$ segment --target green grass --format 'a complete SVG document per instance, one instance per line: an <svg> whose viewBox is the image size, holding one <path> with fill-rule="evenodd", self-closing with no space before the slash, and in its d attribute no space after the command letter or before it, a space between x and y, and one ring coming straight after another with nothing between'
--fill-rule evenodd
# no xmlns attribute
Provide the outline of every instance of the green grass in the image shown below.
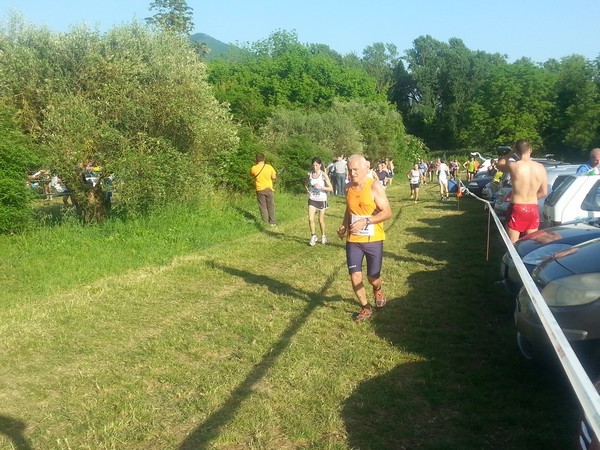
<svg viewBox="0 0 600 450"><path fill-rule="evenodd" d="M388 305L368 323L355 324L351 317L359 310L346 273L343 243L333 236L343 214L343 202L333 197L327 216L330 245L309 247L305 198L276 193L278 228L262 227L253 197L212 198L185 210L174 208L147 220L82 227L70 224L35 230L24 236L1 236L0 349L0 448L67 449L277 449L308 448L331 449L481 449L568 448L573 443L577 405L560 370L532 366L520 358L514 339L511 301L495 286L502 249L494 233L490 261L486 261L487 218L481 205L468 199L444 204L437 202L433 185L424 187L420 204L410 203L406 183L396 183L388 191L395 216L387 224L383 278Z"/></svg>

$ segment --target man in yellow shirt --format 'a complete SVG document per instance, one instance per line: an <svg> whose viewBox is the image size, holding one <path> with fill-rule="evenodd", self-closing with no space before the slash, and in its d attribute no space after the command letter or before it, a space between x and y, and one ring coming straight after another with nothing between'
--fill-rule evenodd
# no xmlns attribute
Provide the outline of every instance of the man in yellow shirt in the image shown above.
<svg viewBox="0 0 600 450"><path fill-rule="evenodd" d="M270 224L272 227L276 225L275 213L273 180L276 180L276 171L271 165L266 163L264 155L260 153L256 155L256 164L251 167L250 174L255 182L256 188L256 194L260 212L263 221Z"/></svg>
<svg viewBox="0 0 600 450"><path fill-rule="evenodd" d="M366 290L363 283L362 262L366 257L368 282L372 285L375 305L380 308L384 306L386 302L382 289L381 270L383 258L383 242L385 238L383 222L392 216L391 209L383 186L367 176L369 169L366 159L360 155L352 155L348 161L348 170L351 182L346 185L346 210L342 224L338 230L338 234L342 239L346 236L346 254L347 264L354 292L361 306L361 310L356 317L357 322L368 319L372 316L371 307L367 299Z"/></svg>

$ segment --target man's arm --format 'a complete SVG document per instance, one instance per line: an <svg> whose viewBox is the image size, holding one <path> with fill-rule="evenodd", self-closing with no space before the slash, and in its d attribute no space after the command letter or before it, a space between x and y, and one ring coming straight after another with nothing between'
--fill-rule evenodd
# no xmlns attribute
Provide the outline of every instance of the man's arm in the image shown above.
<svg viewBox="0 0 600 450"><path fill-rule="evenodd" d="M509 168L510 162L510 158L514 156L515 152L511 149L510 151L503 156L499 158L496 164L496 168L501 171L504 172L509 172L510 170L510 166Z"/></svg>
<svg viewBox="0 0 600 450"><path fill-rule="evenodd" d="M272 171L271 172L271 179L274 180L277 178L277 174L274 168L271 166Z"/></svg>
<svg viewBox="0 0 600 450"><path fill-rule="evenodd" d="M348 208L349 207L346 207L342 223L338 229L337 232L340 239L343 239L344 237L347 233L350 227L349 225L350 219L350 214Z"/></svg>
<svg viewBox="0 0 600 450"><path fill-rule="evenodd" d="M539 199L548 195L548 188L547 173L545 168L543 167L542 166L540 171L541 177L541 181L542 181L537 193L537 198Z"/></svg>
<svg viewBox="0 0 600 450"><path fill-rule="evenodd" d="M587 164L583 164L577 169L576 174L576 175L580 175L590 171L592 167Z"/></svg>
<svg viewBox="0 0 600 450"><path fill-rule="evenodd" d="M391 207L387 198L385 190L382 185L377 183L373 183L371 189L371 193L372 197L375 202L378 212L370 218L370 222L374 224L382 222L392 217Z"/></svg>

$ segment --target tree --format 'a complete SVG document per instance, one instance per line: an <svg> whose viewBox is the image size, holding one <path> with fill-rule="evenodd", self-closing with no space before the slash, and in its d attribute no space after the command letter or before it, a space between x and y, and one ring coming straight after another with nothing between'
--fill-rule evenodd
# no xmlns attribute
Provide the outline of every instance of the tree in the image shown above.
<svg viewBox="0 0 600 450"><path fill-rule="evenodd" d="M598 72L594 65L578 54L563 58L560 62L555 60L547 62L544 66L546 70L554 79L554 106L550 123L544 134L545 139L552 144L553 150L576 151L576 157L584 156L581 150L593 148L600 143L600 87L598 83Z"/></svg>
<svg viewBox="0 0 600 450"><path fill-rule="evenodd" d="M462 137L468 135L465 129L466 121L465 112L471 109L473 101L491 71L507 63L502 56L470 51L459 38L451 38L447 44L436 40L429 36L421 36L415 40L413 48L406 52L405 60L408 67L398 63L394 72L394 86L390 94L390 100L396 104L405 117L408 131L425 139L433 148L451 148L464 144Z"/></svg>
<svg viewBox="0 0 600 450"><path fill-rule="evenodd" d="M6 55L0 62L5 79L6 96L15 100L25 127L45 150L47 160L73 191L86 221L97 221L106 219L104 179L114 178L113 185L119 192L119 209L128 214L144 213L167 203L200 194L197 185L214 186L224 175L224 155L234 151L238 143L237 129L226 108L216 100L206 80L205 64L199 61L186 39L173 33L157 33L137 24L116 28L103 35L80 27L66 34L54 35L25 27L17 27L0 37L6 46ZM100 182L92 188L84 183L81 169L91 160L102 167ZM210 167L210 171L196 172L198 166Z"/></svg>
<svg viewBox="0 0 600 450"><path fill-rule="evenodd" d="M325 109L330 107L335 99L365 98L382 100L385 96L377 93L374 78L368 75L362 67L355 65L347 65L334 54L321 47L309 46L299 43L296 34L284 31L278 31L265 40L257 42L242 52L235 53L224 58L211 60L208 64L209 72L209 81L214 85L217 98L230 104L235 117L243 123L258 128L263 124L270 113L277 108L302 109L310 108Z"/></svg>
<svg viewBox="0 0 600 450"><path fill-rule="evenodd" d="M154 0L150 5L150 11L155 10L156 12L152 17L146 18L147 23L155 26L162 31L170 32L185 36L189 36L193 30L194 26L193 21L193 9L187 5L186 0Z"/></svg>
<svg viewBox="0 0 600 450"><path fill-rule="evenodd" d="M393 84L393 70L400 61L396 45L390 43L386 44L379 42L367 47L363 51L362 63L367 73L376 79L377 83L377 91L383 94L387 97Z"/></svg>

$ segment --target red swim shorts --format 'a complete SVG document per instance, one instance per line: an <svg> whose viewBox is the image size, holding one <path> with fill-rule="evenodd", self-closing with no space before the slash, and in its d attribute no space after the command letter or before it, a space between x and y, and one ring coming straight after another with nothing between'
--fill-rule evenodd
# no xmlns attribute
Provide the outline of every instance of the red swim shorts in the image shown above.
<svg viewBox="0 0 600 450"><path fill-rule="evenodd" d="M507 211L507 223L509 228L521 232L525 232L529 230L537 230L540 223L538 205L536 204L513 204L511 203Z"/></svg>

